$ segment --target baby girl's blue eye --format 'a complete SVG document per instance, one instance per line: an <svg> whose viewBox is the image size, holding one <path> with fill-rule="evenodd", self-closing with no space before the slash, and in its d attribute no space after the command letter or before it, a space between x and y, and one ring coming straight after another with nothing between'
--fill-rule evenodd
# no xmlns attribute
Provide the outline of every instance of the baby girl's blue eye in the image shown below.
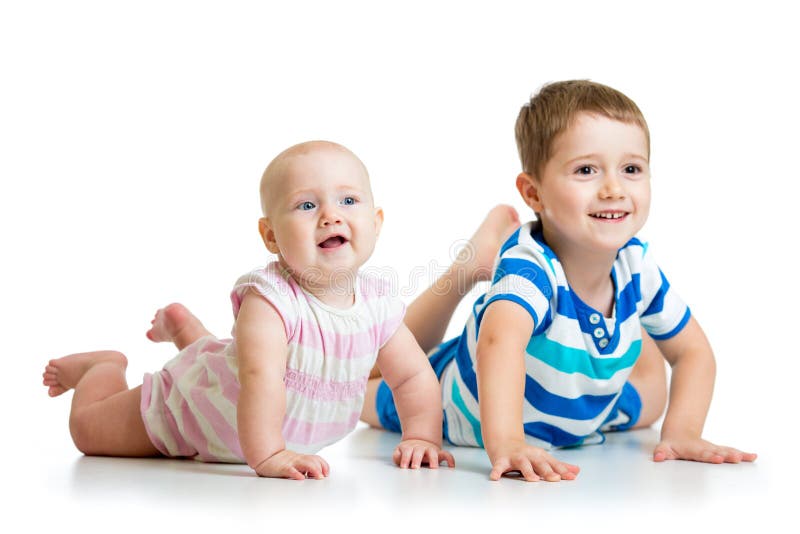
<svg viewBox="0 0 800 534"><path fill-rule="evenodd" d="M356 202L355 198L351 197L346 197L342 200L342 204L345 205L354 205Z"/></svg>
<svg viewBox="0 0 800 534"><path fill-rule="evenodd" d="M298 209L305 211L307 211L316 208L315 204L309 201L305 201L307 202L302 202L298 207Z"/></svg>

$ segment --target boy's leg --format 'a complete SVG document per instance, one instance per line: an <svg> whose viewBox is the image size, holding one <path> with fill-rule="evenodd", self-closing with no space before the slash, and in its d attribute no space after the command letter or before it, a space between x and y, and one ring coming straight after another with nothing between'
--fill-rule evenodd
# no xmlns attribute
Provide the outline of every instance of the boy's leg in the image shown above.
<svg viewBox="0 0 800 534"><path fill-rule="evenodd" d="M428 353L442 342L451 318L461 300L478 282L490 280L495 258L503 243L520 224L516 210L509 205L497 205L490 211L472 237L446 272L408 306L404 321L424 352ZM369 375L370 379L378 378L382 375L375 365Z"/></svg>
<svg viewBox="0 0 800 534"><path fill-rule="evenodd" d="M406 324L422 348L427 353L441 343L451 318L460 301L478 282L490 279L495 258L503 243L520 224L517 212L512 206L498 205L491 210L445 274L409 305L405 318Z"/></svg>
<svg viewBox="0 0 800 534"><path fill-rule="evenodd" d="M70 389L75 388L70 416L69 427L75 446L86 455L129 456L141 457L160 455L152 444L146 432L140 411L141 387L129 390L125 377L127 359L121 353L110 351L75 354L50 361L45 370L43 383L49 387L50 396L57 396Z"/></svg>
<svg viewBox="0 0 800 534"><path fill-rule="evenodd" d="M192 313L184 306L178 303L174 303L156 311L155 318L150 322L153 326L145 335L153 342L173 342L177 348L181 350L195 341L201 338L212 335Z"/></svg>
<svg viewBox="0 0 800 534"><path fill-rule="evenodd" d="M665 360L657 346L650 336L642 330L642 349L641 354L628 380L638 393L642 404L640 416L633 428L641 428L650 426L658 420L663 414L666 406L667 396L667 390Z"/></svg>

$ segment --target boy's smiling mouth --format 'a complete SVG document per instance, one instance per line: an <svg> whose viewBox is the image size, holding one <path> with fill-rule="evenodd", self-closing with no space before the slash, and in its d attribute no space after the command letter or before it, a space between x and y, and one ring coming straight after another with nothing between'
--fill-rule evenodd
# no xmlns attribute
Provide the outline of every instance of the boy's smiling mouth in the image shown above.
<svg viewBox="0 0 800 534"><path fill-rule="evenodd" d="M629 215L629 212L625 211L615 210L606 211L591 213L588 215L591 217L597 219L612 221L617 221L623 219Z"/></svg>
<svg viewBox="0 0 800 534"><path fill-rule="evenodd" d="M347 243L349 241L341 235L333 235L323 240L322 242L318 243L318 247L325 249L330 249L337 248Z"/></svg>

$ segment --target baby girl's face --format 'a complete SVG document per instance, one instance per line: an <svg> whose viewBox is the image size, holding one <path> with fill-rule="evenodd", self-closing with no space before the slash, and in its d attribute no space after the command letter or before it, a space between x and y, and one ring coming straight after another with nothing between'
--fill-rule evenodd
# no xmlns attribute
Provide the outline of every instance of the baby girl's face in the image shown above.
<svg viewBox="0 0 800 534"><path fill-rule="evenodd" d="M348 152L337 147L323 146L288 157L283 171L270 188L268 213L265 226L265 242L274 241L281 264L290 271L297 280L312 285L330 285L348 276L352 278L360 267L372 254L383 218L381 210L375 209L368 176L361 162Z"/></svg>

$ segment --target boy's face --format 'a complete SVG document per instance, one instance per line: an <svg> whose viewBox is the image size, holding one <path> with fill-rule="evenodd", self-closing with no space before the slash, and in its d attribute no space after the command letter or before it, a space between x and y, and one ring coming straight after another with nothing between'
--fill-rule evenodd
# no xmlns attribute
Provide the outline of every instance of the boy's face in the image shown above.
<svg viewBox="0 0 800 534"><path fill-rule="evenodd" d="M368 176L360 162L344 150L324 147L290 157L280 178L275 180L270 189L268 214L260 223L262 236L268 248L278 254L281 264L292 271L299 280L315 284L324 284L332 281L331 276L343 276L353 274L371 256L382 221L382 211L374 207Z"/></svg>
<svg viewBox="0 0 800 534"><path fill-rule="evenodd" d="M527 204L541 216L546 241L557 250L567 248L589 252L615 252L642 228L648 216L650 203L650 176L647 141L644 132L638 125L624 123L598 115L581 113L576 118L573 124L555 139L552 156L546 163L540 176L533 177L523 174L518 179L518 187Z"/></svg>

